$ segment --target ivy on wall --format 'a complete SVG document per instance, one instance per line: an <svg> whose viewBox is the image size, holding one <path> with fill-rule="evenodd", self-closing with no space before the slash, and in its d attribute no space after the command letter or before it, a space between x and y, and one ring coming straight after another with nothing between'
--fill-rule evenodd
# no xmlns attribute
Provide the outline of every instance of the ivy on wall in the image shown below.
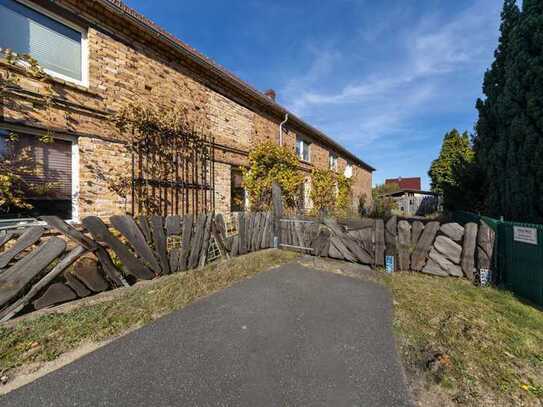
<svg viewBox="0 0 543 407"><path fill-rule="evenodd" d="M249 153L249 168L243 169L243 173L246 191L248 193L251 205L251 211L267 210L271 207L272 189L272 185L274 181L278 183L282 189L284 202L286 208L296 208L300 197L300 191L303 185L304 179L304 174L300 171L298 159L293 151L287 147L278 145L272 142L268 141L257 146Z"/></svg>
<svg viewBox="0 0 543 407"><path fill-rule="evenodd" d="M352 188L353 180L329 169L314 169L311 176L311 191L310 195L313 205L312 211L313 215L318 215L322 214L329 215L346 216L351 208L352 200Z"/></svg>

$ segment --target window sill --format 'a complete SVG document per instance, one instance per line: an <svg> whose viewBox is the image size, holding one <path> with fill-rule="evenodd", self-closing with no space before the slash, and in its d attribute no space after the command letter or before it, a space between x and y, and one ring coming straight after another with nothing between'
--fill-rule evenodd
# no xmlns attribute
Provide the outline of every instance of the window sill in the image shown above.
<svg viewBox="0 0 543 407"><path fill-rule="evenodd" d="M100 94L91 90L89 86L82 85L69 81L56 77L50 74L46 74L48 75L47 81L52 83L61 85L65 87L91 96L97 98L101 98ZM6 59L0 56L0 67L16 73L31 79L35 79L30 74L26 68L9 63L8 63Z"/></svg>

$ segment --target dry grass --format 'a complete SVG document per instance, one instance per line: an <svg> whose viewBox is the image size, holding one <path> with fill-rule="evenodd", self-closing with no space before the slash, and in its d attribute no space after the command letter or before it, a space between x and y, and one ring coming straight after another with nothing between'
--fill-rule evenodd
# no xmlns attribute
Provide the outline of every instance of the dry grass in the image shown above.
<svg viewBox="0 0 543 407"><path fill-rule="evenodd" d="M256 274L297 258L298 254L284 251L268 250L209 265L201 270L177 274L161 278L152 284L131 290L121 297L110 301L73 310L60 314L45 315L36 319L21 322L11 327L0 327L0 376L10 375L14 370L26 365L55 360L61 355L87 343L100 342L119 335L133 328L142 326L168 313L186 306L197 299L215 292Z"/></svg>
<svg viewBox="0 0 543 407"><path fill-rule="evenodd" d="M440 391L451 403L478 406L539 406L543 404L543 312L518 300L510 293L490 288L478 288L463 280L435 278L417 274L395 274L384 279L393 291L395 303L395 329L405 367L414 384L418 378L423 378L424 385L414 389L423 400L425 392Z"/></svg>
<svg viewBox="0 0 543 407"><path fill-rule="evenodd" d="M508 292L489 288L477 288L465 280L427 276L419 273L397 273L390 275L383 272L368 271L359 266L337 261L318 259L304 262L307 266L387 285L393 292L395 316L394 329L397 339L398 347L414 398L419 406L543 406L543 311L524 303Z"/></svg>

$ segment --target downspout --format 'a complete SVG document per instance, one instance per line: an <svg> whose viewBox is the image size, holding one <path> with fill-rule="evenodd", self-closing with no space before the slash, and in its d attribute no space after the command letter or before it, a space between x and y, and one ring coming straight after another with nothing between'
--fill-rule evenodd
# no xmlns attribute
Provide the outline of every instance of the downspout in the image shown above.
<svg viewBox="0 0 543 407"><path fill-rule="evenodd" d="M280 146L283 146L283 129L284 125L288 122L289 118L289 114L287 113L286 112L285 119L280 125L279 132L280 130L279 138L279 142Z"/></svg>

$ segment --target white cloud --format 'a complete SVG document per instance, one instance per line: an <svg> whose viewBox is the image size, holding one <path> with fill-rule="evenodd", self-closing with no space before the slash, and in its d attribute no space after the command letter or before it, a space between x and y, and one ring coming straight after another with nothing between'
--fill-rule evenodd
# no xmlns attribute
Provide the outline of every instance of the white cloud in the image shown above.
<svg viewBox="0 0 543 407"><path fill-rule="evenodd" d="M377 65L376 72L371 73L371 65L360 69L352 68L345 74L351 56L364 52L371 53L373 50L347 49L339 47L315 48L314 59L305 76L290 81L281 91L288 107L298 114L318 124L328 133L350 147L366 147L370 144L385 137L401 137L411 130L409 123L413 117L440 108L446 97L456 91L451 83L451 76L463 72L478 75L495 46L499 14L488 10L499 10L495 3L501 0L475 0L472 6L449 21L445 21L437 15L424 16L411 26L400 30L401 34L395 40L394 55L389 55L389 64L384 70L382 61ZM387 21L390 26L397 22Z"/></svg>

